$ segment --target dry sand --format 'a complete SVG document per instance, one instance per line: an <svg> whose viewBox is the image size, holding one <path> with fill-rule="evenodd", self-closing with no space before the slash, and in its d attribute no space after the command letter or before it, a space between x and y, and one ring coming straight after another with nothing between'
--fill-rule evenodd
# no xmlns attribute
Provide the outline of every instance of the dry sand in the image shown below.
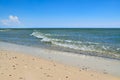
<svg viewBox="0 0 120 80"><path fill-rule="evenodd" d="M65 65L58 63L57 63L53 61L42 59L38 57L35 57L30 55L24 54L17 52L10 51L6 50L0 50L0 80L120 80L120 77L116 77L105 73L101 73L93 71L87 70L86 68L82 69L75 67Z"/></svg>

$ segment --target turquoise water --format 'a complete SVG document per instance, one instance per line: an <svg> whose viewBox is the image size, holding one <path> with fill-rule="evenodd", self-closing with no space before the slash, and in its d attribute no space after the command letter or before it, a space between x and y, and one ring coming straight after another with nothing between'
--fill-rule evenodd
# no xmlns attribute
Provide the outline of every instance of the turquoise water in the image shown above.
<svg viewBox="0 0 120 80"><path fill-rule="evenodd" d="M114 58L120 59L120 29L94 29L96 28L91 29L87 28L89 29L71 28L67 29L63 28L59 29L58 28L46 29L38 29L34 28L32 29L0 29L0 41L9 42L24 45L28 46L43 47L45 48L46 47L50 49L57 49L61 50L70 51L87 55L99 56L103 57Z"/></svg>

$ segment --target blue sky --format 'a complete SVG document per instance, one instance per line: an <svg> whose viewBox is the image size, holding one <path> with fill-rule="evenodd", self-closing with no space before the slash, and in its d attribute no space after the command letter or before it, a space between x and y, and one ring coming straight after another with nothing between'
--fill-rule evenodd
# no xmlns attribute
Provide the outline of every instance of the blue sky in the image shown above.
<svg viewBox="0 0 120 80"><path fill-rule="evenodd" d="M76 27L82 28L91 27L113 27L119 27L120 29L120 0L0 0L0 27L6 28L7 27L11 28L12 27L21 27L19 28L28 27L32 28L37 27Z"/></svg>

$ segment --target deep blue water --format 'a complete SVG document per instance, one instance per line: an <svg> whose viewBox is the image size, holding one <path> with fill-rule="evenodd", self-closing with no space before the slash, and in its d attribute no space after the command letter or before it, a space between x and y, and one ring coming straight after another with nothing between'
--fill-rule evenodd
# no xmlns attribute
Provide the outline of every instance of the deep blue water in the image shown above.
<svg viewBox="0 0 120 80"><path fill-rule="evenodd" d="M98 56L102 56L116 58L120 58L120 29L113 29L115 28L109 29L101 29L95 28L91 29L87 28L83 29L79 28L71 28L67 29L63 28L59 29L58 28L46 29L42 29L34 28L32 29L0 29L0 41L8 42L13 43L30 46L42 47L46 47L52 49L57 49L61 50L74 51L78 53L83 52L82 54L88 54Z"/></svg>

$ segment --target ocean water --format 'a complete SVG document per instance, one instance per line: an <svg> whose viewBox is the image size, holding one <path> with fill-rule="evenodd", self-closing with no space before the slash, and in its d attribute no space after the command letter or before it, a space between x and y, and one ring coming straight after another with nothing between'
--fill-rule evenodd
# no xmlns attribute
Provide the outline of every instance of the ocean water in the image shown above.
<svg viewBox="0 0 120 80"><path fill-rule="evenodd" d="M91 28L93 29L85 28L86 29L80 28L68 28L70 29L62 28L50 28L52 29L46 28L33 28L31 29L0 29L0 41L8 42L18 44L27 46L38 47L52 49L64 51L77 53L78 54L88 55L95 56L103 57L116 59L120 59L120 31L119 27L118 29L110 28L112 29L101 29Z"/></svg>

